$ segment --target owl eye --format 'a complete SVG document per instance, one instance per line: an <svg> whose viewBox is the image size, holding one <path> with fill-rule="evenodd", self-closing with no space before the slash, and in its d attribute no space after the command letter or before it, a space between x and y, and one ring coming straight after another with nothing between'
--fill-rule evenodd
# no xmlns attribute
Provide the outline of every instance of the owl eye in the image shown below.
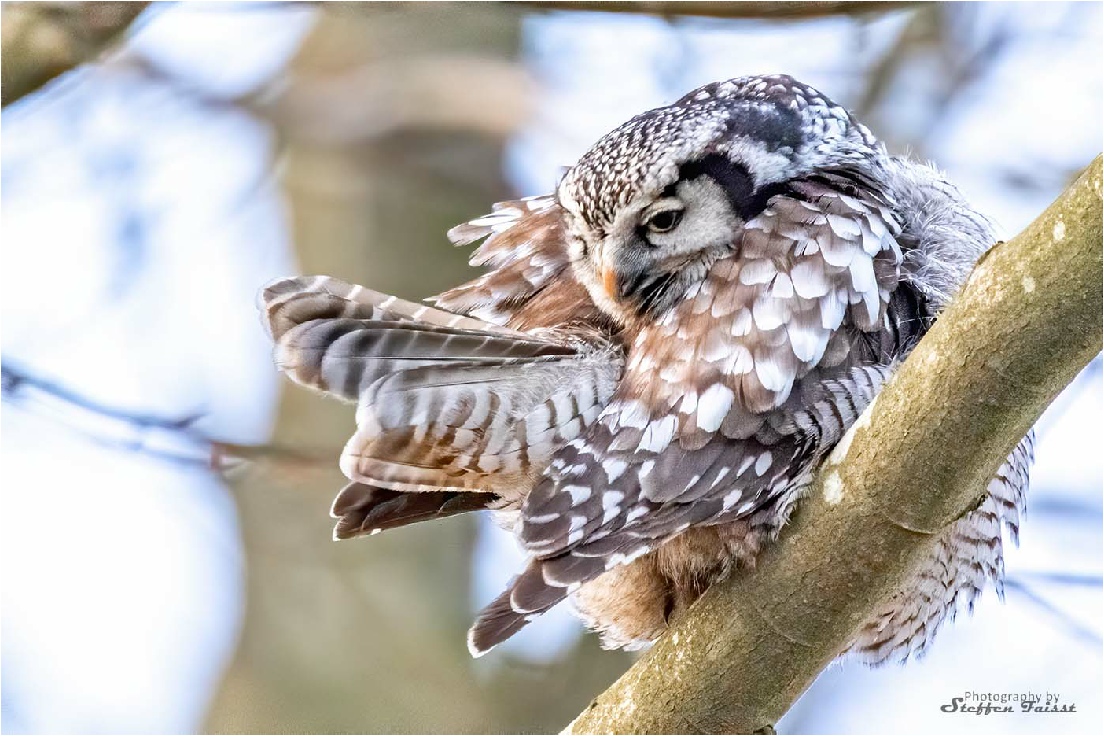
<svg viewBox="0 0 1104 736"><path fill-rule="evenodd" d="M672 209L659 212L655 214L646 221L645 225L650 232L657 233L666 233L671 231L676 228L682 219L683 211L680 209Z"/></svg>

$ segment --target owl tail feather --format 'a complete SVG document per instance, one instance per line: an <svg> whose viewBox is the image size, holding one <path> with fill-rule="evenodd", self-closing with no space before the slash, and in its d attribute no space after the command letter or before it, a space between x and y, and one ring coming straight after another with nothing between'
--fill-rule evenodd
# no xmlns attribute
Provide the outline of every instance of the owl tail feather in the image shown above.
<svg viewBox="0 0 1104 736"><path fill-rule="evenodd" d="M506 590L480 613L468 634L468 648L473 657L479 657L515 634L530 622L560 603L578 588L580 584L601 574L607 567L604 559L599 557L578 557L568 553L557 557L531 560L527 567ZM565 571L573 574L560 577Z"/></svg>
<svg viewBox="0 0 1104 736"><path fill-rule="evenodd" d="M324 276L286 278L271 283L261 292L262 312L275 346L275 358L279 367L296 383L355 403L369 386L379 379L411 368L456 366L460 362L497 367L528 359L575 356L575 349L524 334L489 323L410 302Z"/></svg>
<svg viewBox="0 0 1104 736"><path fill-rule="evenodd" d="M338 519L334 529L335 541L370 534L419 522L445 518L467 512L489 508L499 500L495 494L488 493L445 491L409 493L390 490L356 482L352 482L345 486L336 497L331 510L331 517Z"/></svg>
<svg viewBox="0 0 1104 736"><path fill-rule="evenodd" d="M543 574L544 560L534 559L509 587L480 613L468 634L468 648L472 656L478 658L519 631L530 622L566 598L569 592L568 588L549 583Z"/></svg>
<svg viewBox="0 0 1104 736"><path fill-rule="evenodd" d="M507 590L482 610L475 622L468 632L467 642L469 651L472 657L479 658L526 626L532 618L540 614L524 614L513 609L510 602L510 590Z"/></svg>

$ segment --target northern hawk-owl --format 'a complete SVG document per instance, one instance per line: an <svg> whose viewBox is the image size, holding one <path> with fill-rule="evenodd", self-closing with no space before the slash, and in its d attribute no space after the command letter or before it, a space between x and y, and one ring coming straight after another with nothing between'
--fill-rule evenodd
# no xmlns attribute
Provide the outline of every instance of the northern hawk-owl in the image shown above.
<svg viewBox="0 0 1104 736"><path fill-rule="evenodd" d="M988 224L934 168L888 154L867 128L821 93L787 76L755 76L708 84L667 106L644 112L604 136L565 174L554 194L497 204L493 212L449 231L458 246L483 240L470 260L486 274L436 297L434 309L325 277L289 278L268 285L262 298L279 365L294 381L357 404L356 429L339 462L351 482L333 502L338 539L487 508L517 537L531 560L509 588L480 614L468 637L472 654L482 654L566 598L609 647L637 648L656 640L671 618L734 567L751 565L763 545L773 541L821 462L878 392L892 370L927 330L993 238ZM924 649L944 617L975 598L987 580L1002 586L1002 527L1016 538L1033 446L1029 434L1003 465L980 506L947 528L916 580L884 603L859 632L850 650L873 663Z"/></svg>

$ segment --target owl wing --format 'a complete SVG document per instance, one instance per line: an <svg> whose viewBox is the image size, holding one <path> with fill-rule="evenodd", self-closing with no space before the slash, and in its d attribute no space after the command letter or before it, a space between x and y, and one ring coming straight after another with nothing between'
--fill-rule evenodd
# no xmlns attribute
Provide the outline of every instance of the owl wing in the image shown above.
<svg viewBox="0 0 1104 736"><path fill-rule="evenodd" d="M490 365L473 361L403 370L378 380L362 395L357 412L358 428L342 453L341 468L350 479L400 491L435 491L445 489L495 492L513 501L531 485L531 476L543 470L554 452L592 425L612 393L621 372L618 358L601 349L572 355L514 359Z"/></svg>
<svg viewBox="0 0 1104 736"><path fill-rule="evenodd" d="M455 245L466 245L483 240L468 261L472 266L490 268L483 276L434 297L435 304L443 309L522 330L584 325L607 332L614 331L613 325L597 308L571 268L563 222L563 211L552 196L548 195L494 204L492 213L455 227L447 233Z"/></svg>
<svg viewBox="0 0 1104 736"><path fill-rule="evenodd" d="M523 202L498 205L499 214L460 226L451 233L458 242L487 238L472 260L494 269L484 277L438 298L446 310L416 304L327 277L305 277L277 280L263 291L263 311L276 346L277 364L296 382L357 404L357 430L344 449L340 466L353 481L335 500L336 536L347 537L490 505L515 504L554 451L589 427L610 399L622 370L621 351L593 327L594 306L569 269L556 206L548 199L530 207ZM466 313L494 315L494 323ZM404 496L412 491L426 494L423 499Z"/></svg>
<svg viewBox="0 0 1104 736"><path fill-rule="evenodd" d="M300 384L347 401L358 401L362 393L379 378L409 369L433 366L446 366L459 360L491 365L520 359L576 355L574 348L479 320L413 303L325 276L281 278L265 287L262 293L262 312L275 346L276 363L289 377Z"/></svg>
<svg viewBox="0 0 1104 736"><path fill-rule="evenodd" d="M562 214L552 196L542 196L494 204L492 213L449 229L448 237L455 245L462 246L483 240L469 258L470 266L489 268L484 275L435 297L434 301L445 309L479 316L489 322L504 323L520 305L532 298L565 272L568 264L562 229Z"/></svg>
<svg viewBox="0 0 1104 736"><path fill-rule="evenodd" d="M520 630L530 620L561 601L583 583L647 553L691 526L720 523L746 516L784 494L807 486L825 453L834 446L874 398L892 370L888 365L858 367L816 382L805 391L807 406L784 417L780 412L751 437L736 438L715 434L703 447L688 450L673 442L642 460L637 443L627 450L601 418L587 436L570 442L553 460L545 477L530 494L523 508L522 541L534 558L509 589L484 610L469 634L469 649L477 656ZM640 436L644 445L672 438Z"/></svg>
<svg viewBox="0 0 1104 736"><path fill-rule="evenodd" d="M334 500L331 510L331 516L338 520L334 529L334 539L341 540L428 520L446 518L457 514L494 507L500 500L493 494L473 492L441 491L430 491L418 493L395 491L352 481L342 489Z"/></svg>
<svg viewBox="0 0 1104 736"><path fill-rule="evenodd" d="M483 276L435 297L439 310L421 311L420 315L464 315L486 333L507 331L513 344L507 360L488 361L487 347L496 346L492 357L504 357L499 340L455 354L456 363L413 366L401 371L391 370L360 391L358 430L343 453L342 467L349 477L393 490L432 492L442 489L500 492L511 502L517 502L557 449L589 428L612 397L623 368L622 351L610 340L609 327L570 268L560 207L550 195L495 204L492 213L449 230L449 237L457 246L483 240L470 259L471 265L490 269Z"/></svg>

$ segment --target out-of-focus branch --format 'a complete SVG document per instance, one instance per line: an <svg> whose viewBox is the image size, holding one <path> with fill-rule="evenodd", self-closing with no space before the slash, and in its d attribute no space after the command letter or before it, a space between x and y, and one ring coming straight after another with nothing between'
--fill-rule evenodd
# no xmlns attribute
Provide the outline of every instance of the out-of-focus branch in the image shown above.
<svg viewBox="0 0 1104 736"><path fill-rule="evenodd" d="M820 2L810 1L778 2L702 2L691 0L683 2L659 0L644 0L640 2L616 1L605 2L589 1L573 2L569 0L534 0L510 5L528 10L553 10L615 12L659 15L664 17L687 16L740 19L796 20L841 15L862 15L897 10L904 10L921 2L884 2L876 1L862 2L829 0Z"/></svg>
<svg viewBox="0 0 1104 736"><path fill-rule="evenodd" d="M369 141L403 129L434 129L469 130L505 139L527 121L536 100L535 84L521 66L502 60L472 56L425 57L390 61L378 60L336 73L290 73L268 91L243 102L246 106L281 126L295 131L298 139L319 143L338 145Z"/></svg>
<svg viewBox="0 0 1104 736"><path fill-rule="evenodd" d="M94 59L111 46L147 6L148 2L79 2L71 3L49 2L43 3L5 2L0 20L0 90L0 103L4 106L36 90L54 78L80 64Z"/></svg>
<svg viewBox="0 0 1104 736"><path fill-rule="evenodd" d="M856 630L889 595L902 587L943 529L978 504L998 466L1056 396L1102 348L1102 170L1100 157L1020 236L992 248L978 263L964 288L822 468L818 479L780 540L765 553L754 572L736 575L711 589L646 655L567 728L572 733L750 733L770 729L822 670L846 649Z"/></svg>
<svg viewBox="0 0 1104 736"><path fill-rule="evenodd" d="M387 62L379 60L336 73L296 73L281 79L271 90L243 103L280 126L295 131L296 138L331 145L367 141L404 128L470 130L504 138L526 122L535 104L535 84L520 66L505 61L467 56L426 57ZM726 18L800 19L836 15L858 15L908 9L918 3L902 2L575 2L538 1L502 5L520 11L566 10L646 13L668 16L706 16ZM336 13L403 13L405 4L335 4L326 7Z"/></svg>
<svg viewBox="0 0 1104 736"><path fill-rule="evenodd" d="M102 403L61 384L13 366L7 359L0 371L0 393L4 400L23 406L83 434L99 444L139 453L161 460L184 465L206 466L218 472L229 472L245 462L278 466L283 473L316 471L332 466L332 449L313 451L266 445L243 445L214 439L196 428L203 416L195 412L177 417L170 417Z"/></svg>

